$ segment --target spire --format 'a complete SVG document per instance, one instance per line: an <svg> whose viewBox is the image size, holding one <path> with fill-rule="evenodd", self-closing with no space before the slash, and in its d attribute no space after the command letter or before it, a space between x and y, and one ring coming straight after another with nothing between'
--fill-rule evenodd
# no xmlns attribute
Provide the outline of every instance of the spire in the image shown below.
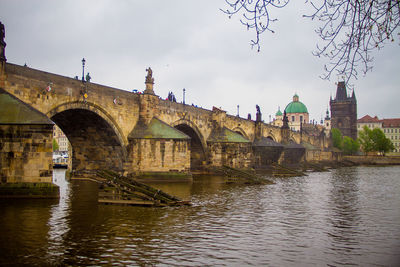
<svg viewBox="0 0 400 267"><path fill-rule="evenodd" d="M329 114L328 106L326 112L325 120L329 120L330 119Z"/></svg>
<svg viewBox="0 0 400 267"><path fill-rule="evenodd" d="M354 88L352 94L351 98L354 100L356 100L355 91L355 90Z"/></svg>
<svg viewBox="0 0 400 267"><path fill-rule="evenodd" d="M346 86L344 81L340 82L339 82L337 86L336 97L336 101L346 100L348 98L347 95Z"/></svg>
<svg viewBox="0 0 400 267"><path fill-rule="evenodd" d="M282 116L282 112L280 110L280 106L278 106L278 110L275 115L276 116Z"/></svg>

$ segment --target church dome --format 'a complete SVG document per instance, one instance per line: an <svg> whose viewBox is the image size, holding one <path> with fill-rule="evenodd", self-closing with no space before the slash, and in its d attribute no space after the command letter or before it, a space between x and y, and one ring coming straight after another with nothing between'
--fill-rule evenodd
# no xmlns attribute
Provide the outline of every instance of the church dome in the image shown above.
<svg viewBox="0 0 400 267"><path fill-rule="evenodd" d="M293 101L288 104L285 109L285 110L287 114L292 113L308 113L308 111L306 107L303 103L299 101L299 98L297 94L295 94L293 98Z"/></svg>
<svg viewBox="0 0 400 267"><path fill-rule="evenodd" d="M275 115L276 116L282 116L283 115L281 111L280 112L280 108L278 108L278 110Z"/></svg>

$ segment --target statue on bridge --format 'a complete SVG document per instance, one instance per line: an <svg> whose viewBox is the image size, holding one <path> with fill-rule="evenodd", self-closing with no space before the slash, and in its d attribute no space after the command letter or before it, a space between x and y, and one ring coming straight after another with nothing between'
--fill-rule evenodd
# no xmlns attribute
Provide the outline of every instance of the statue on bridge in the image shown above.
<svg viewBox="0 0 400 267"><path fill-rule="evenodd" d="M153 90L154 78L152 76L153 72L151 68L150 67L146 69L147 73L147 77L146 75L145 80L146 88L143 93L146 94L156 95L155 94Z"/></svg>
<svg viewBox="0 0 400 267"><path fill-rule="evenodd" d="M0 21L0 61L5 62L6 60L5 54L5 50L6 44L4 40L5 36L5 30L4 23L3 25Z"/></svg>
<svg viewBox="0 0 400 267"><path fill-rule="evenodd" d="M256 107L256 111L257 109L256 118L256 122L260 122L262 121L261 117L262 119L262 115L260 109L260 108L257 104Z"/></svg>
<svg viewBox="0 0 400 267"><path fill-rule="evenodd" d="M153 73L151 68L150 67L145 70L148 72L148 73L146 77L146 83L150 83L154 84L154 78L152 77L152 73Z"/></svg>

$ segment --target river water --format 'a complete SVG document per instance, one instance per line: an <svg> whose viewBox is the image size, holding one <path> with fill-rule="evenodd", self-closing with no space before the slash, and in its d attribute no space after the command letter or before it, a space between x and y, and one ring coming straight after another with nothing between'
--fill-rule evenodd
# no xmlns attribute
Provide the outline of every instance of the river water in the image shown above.
<svg viewBox="0 0 400 267"><path fill-rule="evenodd" d="M154 184L163 190L192 201L193 206L158 208L101 205L97 203L97 184L87 181L65 181L63 170L55 170L54 182L60 185L61 200L1 200L0 205L0 265L104 265L127 266L354 266L400 266L400 166L388 167L365 167L343 168L321 173L310 173L306 177L284 178L274 178L275 185L226 185L222 177L198 176L190 183Z"/></svg>

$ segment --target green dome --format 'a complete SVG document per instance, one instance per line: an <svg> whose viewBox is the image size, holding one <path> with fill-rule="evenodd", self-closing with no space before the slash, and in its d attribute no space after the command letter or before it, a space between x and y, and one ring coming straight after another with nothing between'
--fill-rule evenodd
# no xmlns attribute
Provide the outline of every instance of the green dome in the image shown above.
<svg viewBox="0 0 400 267"><path fill-rule="evenodd" d="M279 110L278 110L275 115L276 116L282 116L283 115L281 111Z"/></svg>
<svg viewBox="0 0 400 267"><path fill-rule="evenodd" d="M299 101L299 98L297 94L295 94L293 98L293 101L286 106L285 110L287 114L292 113L308 113L308 111L306 107L303 103Z"/></svg>
<svg viewBox="0 0 400 267"><path fill-rule="evenodd" d="M289 103L285 109L285 110L287 114L292 113L308 113L308 111L306 107L302 102L298 101L299 102L293 102Z"/></svg>

